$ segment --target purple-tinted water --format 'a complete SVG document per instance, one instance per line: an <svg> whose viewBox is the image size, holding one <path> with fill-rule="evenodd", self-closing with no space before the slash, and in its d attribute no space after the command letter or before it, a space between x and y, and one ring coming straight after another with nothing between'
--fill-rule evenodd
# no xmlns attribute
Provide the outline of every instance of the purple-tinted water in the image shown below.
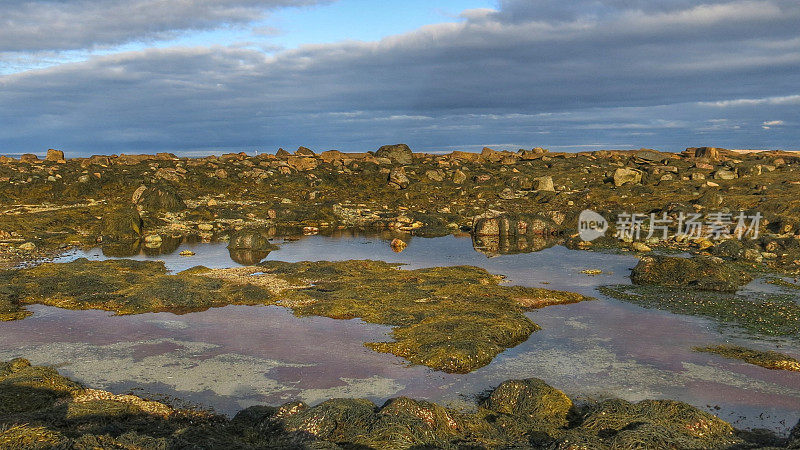
<svg viewBox="0 0 800 450"><path fill-rule="evenodd" d="M275 404L297 399L313 403L334 397L366 397L378 402L401 395L467 407L475 394L511 378L539 377L577 398L619 397L634 401L649 398L675 398L709 410L741 427L764 427L784 431L800 419L800 373L767 370L713 355L693 352L691 347L729 342L773 350L779 343L781 352L800 357L797 341L765 342L721 328L708 320L639 307L599 296L597 286L628 282L629 269L637 262L634 256L572 251L560 246L529 254L505 255L490 258L473 250L470 238L413 239L404 253L392 253L386 239L348 234L334 237L314 236L284 243L266 259L287 261L369 259L406 263L408 268L469 264L508 276L509 283L574 291L599 297L597 301L545 308L530 313L531 319L543 327L526 342L499 355L491 364L468 375L444 374L366 349L363 342L387 339L388 327L316 317L299 318L281 307L228 307L180 316L164 313L119 317L96 311L69 311L43 306L31 306L34 315L26 320L0 324L0 360L23 355L36 364L57 365L62 372L92 386L120 392L139 386L138 394L172 395L231 414L252 404ZM186 244L172 254L155 257L140 255L135 259L162 259L172 271L199 265L213 267L235 267L224 244ZM98 249L65 257L104 258ZM602 269L605 273L596 277L580 273L585 269ZM195 257L180 257L177 252L188 249L197 253ZM773 289L757 282L750 289Z"/></svg>

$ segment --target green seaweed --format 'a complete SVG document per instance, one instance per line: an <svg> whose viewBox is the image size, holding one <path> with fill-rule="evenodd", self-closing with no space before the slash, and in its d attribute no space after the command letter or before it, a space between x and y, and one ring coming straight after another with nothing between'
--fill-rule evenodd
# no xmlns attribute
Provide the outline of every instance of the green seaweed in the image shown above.
<svg viewBox="0 0 800 450"><path fill-rule="evenodd" d="M265 262L259 267L213 271L200 267L171 275L162 262L121 260L94 261L79 259L65 264L46 263L32 268L0 272L0 299L9 319L19 319L25 313L21 306L36 303L70 309L99 309L125 314L165 311L181 313L228 305L280 305L292 308L298 315L313 315L341 319L359 318L367 322L393 326L392 341L365 344L376 351L395 354L412 362L447 372L466 373L488 364L500 353L525 341L539 327L524 315L525 311L550 305L576 302L588 299L578 294L542 289L500 285L500 278L476 267L454 267L402 270L396 265L376 261L308 262L295 263Z"/></svg>
<svg viewBox="0 0 800 450"><path fill-rule="evenodd" d="M601 287L599 292L610 297L639 305L643 307L662 309L678 314L699 316L709 318L722 325L733 325L751 333L767 336L783 336L793 339L800 339L800 305L793 296L770 295L760 296L755 294L743 295L687 289L650 286L613 285Z"/></svg>
<svg viewBox="0 0 800 450"><path fill-rule="evenodd" d="M707 347L695 347L694 350L700 352L716 354L726 358L742 360L747 363L773 370L783 370L800 372L800 361L787 355L773 351L765 351L750 349L742 346L724 345Z"/></svg>

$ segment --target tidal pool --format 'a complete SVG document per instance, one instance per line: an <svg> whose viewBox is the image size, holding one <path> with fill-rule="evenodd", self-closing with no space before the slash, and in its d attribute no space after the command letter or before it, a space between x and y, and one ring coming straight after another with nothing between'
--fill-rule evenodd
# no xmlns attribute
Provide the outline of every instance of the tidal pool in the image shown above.
<svg viewBox="0 0 800 450"><path fill-rule="evenodd" d="M403 253L392 252L385 237L345 233L330 237L310 236L295 240L276 240L280 247L265 259L282 261L374 259L407 264L408 268L450 265L475 265L508 277L508 283L570 291L598 297L597 301L550 307L528 313L532 320L542 326L528 341L499 355L491 364L467 375L449 374L410 364L396 356L374 352L364 347L363 342L387 339L390 327L318 317L295 317L290 310L278 307L232 306L184 315L160 313L118 317L102 311L71 311L37 305L29 308L35 315L23 321L0 323L0 360L24 356L36 364L55 365L65 374L91 386L124 393L136 387L135 394L148 397L173 396L229 415L254 404L276 404L299 399L313 404L334 397L366 397L378 403L402 395L468 408L476 394L511 378L539 377L575 398L591 399L617 397L633 401L664 398L680 400L710 411L740 428L767 428L783 432L800 419L800 373L772 371L710 354L693 352L691 347L730 343L779 351L800 358L800 345L797 340L763 341L704 319L644 308L601 296L596 289L603 285L628 283L629 270L638 260L632 255L573 251L559 246L532 253L488 257L474 250L469 237L413 238ZM138 255L132 259L161 259L175 272L198 265L219 268L236 266L224 243L214 244L182 244L173 254L156 256ZM100 249L63 256L60 262L79 257L105 259ZM754 292L775 288L758 281L745 288ZM603 274L592 277L581 272L587 269L601 269ZM185 249L197 253L194 257L178 256Z"/></svg>

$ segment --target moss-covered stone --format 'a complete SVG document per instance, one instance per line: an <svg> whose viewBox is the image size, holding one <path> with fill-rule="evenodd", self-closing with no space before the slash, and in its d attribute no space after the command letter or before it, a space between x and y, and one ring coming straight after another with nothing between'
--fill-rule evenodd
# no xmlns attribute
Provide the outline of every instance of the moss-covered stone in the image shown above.
<svg viewBox="0 0 800 450"><path fill-rule="evenodd" d="M573 407L572 401L562 392L550 386L538 379L528 379L524 380L513 380L507 381L498 386L484 402L482 406L493 411L514 416L523 416L534 421L549 423L559 427L564 427L568 424L567 417Z"/></svg>
<svg viewBox="0 0 800 450"><path fill-rule="evenodd" d="M631 279L635 284L674 287L686 287L694 289L727 292L734 292L740 287L752 281L752 277L746 272L736 268L730 263L726 264L721 260L705 257L684 258L660 255L643 257L632 272Z"/></svg>

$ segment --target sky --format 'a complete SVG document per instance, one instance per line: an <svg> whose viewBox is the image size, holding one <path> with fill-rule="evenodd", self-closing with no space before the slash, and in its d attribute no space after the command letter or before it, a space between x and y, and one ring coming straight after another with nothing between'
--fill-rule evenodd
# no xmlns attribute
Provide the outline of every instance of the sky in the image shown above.
<svg viewBox="0 0 800 450"><path fill-rule="evenodd" d="M648 147L673 152L694 146L800 150L800 4L795 0L558 0L369 0L5 0L0 3L0 154L41 153L52 147L76 155L169 151L190 156L235 151L268 152L305 146L317 150L364 151L403 141L417 151L541 148L563 151Z"/></svg>

